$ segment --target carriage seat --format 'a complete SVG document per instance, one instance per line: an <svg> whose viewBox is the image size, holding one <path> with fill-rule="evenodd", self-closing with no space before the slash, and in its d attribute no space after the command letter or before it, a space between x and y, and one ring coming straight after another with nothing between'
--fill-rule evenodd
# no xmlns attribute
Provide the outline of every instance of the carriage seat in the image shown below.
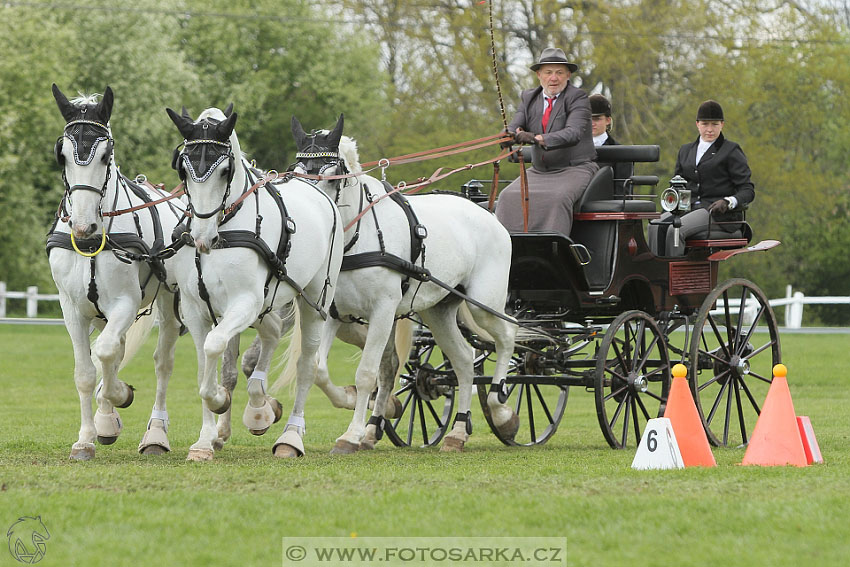
<svg viewBox="0 0 850 567"><path fill-rule="evenodd" d="M747 246L752 239L753 235L752 227L745 221L741 223L741 228L733 232L726 231L721 228L711 228L707 231L702 231L691 236L685 243L686 248L737 248Z"/></svg>
<svg viewBox="0 0 850 567"><path fill-rule="evenodd" d="M580 213L599 212L656 212L656 205L653 201L631 199L627 196L617 197L614 192L615 186L612 167L607 165L599 169L593 177L575 207L575 211Z"/></svg>

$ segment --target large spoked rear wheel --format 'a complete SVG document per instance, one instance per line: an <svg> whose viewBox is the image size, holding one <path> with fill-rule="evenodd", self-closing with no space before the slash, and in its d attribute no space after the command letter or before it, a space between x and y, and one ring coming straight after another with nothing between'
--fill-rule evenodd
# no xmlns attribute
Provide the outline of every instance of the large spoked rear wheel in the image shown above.
<svg viewBox="0 0 850 567"><path fill-rule="evenodd" d="M399 399L402 405L401 415L389 421L385 428L385 432L392 443L398 447L411 446L428 447L437 445L451 426L452 411L454 404L456 378L448 360L443 358L428 329L422 326L417 332L410 357L400 378L400 386L394 393Z"/></svg>
<svg viewBox="0 0 850 567"><path fill-rule="evenodd" d="M618 316L610 325L601 344L598 356L595 377L595 398L598 418L604 437L611 447L617 449L636 447L640 441L642 431L647 421L663 414L670 385L670 363L665 339L654 319L642 311L627 311Z"/></svg>
<svg viewBox="0 0 850 567"><path fill-rule="evenodd" d="M744 279L732 279L718 285L706 298L696 318L690 352L689 382L709 440L715 446L739 446L747 444L772 380L772 367L781 361L778 327L774 313L762 291L754 284Z"/></svg>
<svg viewBox="0 0 850 567"><path fill-rule="evenodd" d="M487 401L490 385L478 385L477 390L483 414L494 435L503 443L510 446L534 446L547 442L555 433L565 410L569 392L569 386L557 384L557 376L549 376L542 361L546 356L546 351L556 347L546 347L536 352L515 352L509 364L506 382L508 396L505 404L512 408L519 418L519 428L513 437L507 437L493 421ZM487 353L481 352L476 362L476 375L481 375L485 360L495 360L495 353Z"/></svg>

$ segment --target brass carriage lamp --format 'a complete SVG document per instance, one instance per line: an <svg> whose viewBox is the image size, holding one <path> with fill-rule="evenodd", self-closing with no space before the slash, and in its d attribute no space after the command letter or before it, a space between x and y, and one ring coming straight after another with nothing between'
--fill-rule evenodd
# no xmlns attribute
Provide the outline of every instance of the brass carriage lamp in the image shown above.
<svg viewBox="0 0 850 567"><path fill-rule="evenodd" d="M683 177L676 175L670 181L670 186L662 192L660 200L662 209L667 212L683 211L685 212L690 211L691 205L691 191L687 189L687 182Z"/></svg>

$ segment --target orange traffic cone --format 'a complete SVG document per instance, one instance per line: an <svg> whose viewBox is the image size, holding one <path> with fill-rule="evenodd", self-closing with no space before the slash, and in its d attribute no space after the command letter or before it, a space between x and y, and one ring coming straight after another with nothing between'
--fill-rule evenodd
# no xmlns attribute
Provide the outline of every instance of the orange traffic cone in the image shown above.
<svg viewBox="0 0 850 567"><path fill-rule="evenodd" d="M667 401L664 417L670 419L685 467L698 466L712 467L717 465L713 455L700 417L687 383L687 368L681 364L676 364L672 370L673 378Z"/></svg>
<svg viewBox="0 0 850 567"><path fill-rule="evenodd" d="M781 465L808 466L787 381L787 367L778 363L773 370L774 376L741 465L777 466Z"/></svg>

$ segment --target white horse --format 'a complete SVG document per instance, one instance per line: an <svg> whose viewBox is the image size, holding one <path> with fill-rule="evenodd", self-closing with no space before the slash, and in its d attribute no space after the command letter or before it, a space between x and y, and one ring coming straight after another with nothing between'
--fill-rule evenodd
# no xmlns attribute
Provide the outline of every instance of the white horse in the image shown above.
<svg viewBox="0 0 850 567"><path fill-rule="evenodd" d="M128 407L134 399L133 388L116 377L122 361L133 354L152 326L153 315L141 319L146 325L142 332L127 335L140 310L156 300L160 323L159 338L155 354L157 385L156 397L148 428L139 446L140 453L157 454L170 450L167 435L166 389L173 367L174 350L180 327L173 314L173 296L170 288L159 279L164 277L163 265L149 258L161 250L183 211L173 204L165 204L111 216L111 212L129 209L163 197L149 188L135 184L120 173L114 159L110 121L114 94L108 86L99 103L93 94L69 101L54 83L52 93L67 124L55 147L56 158L62 170L65 192L47 244L51 272L58 288L65 324L72 342L75 360L74 377L81 404L81 428L70 454L71 459L88 460L95 456L95 438L102 444L114 443L122 429L122 422L115 408ZM102 369L102 384L97 393L97 412L92 416L92 401L97 375L96 360ZM102 330L92 345L88 339L92 324Z"/></svg>
<svg viewBox="0 0 850 567"><path fill-rule="evenodd" d="M225 413L230 407L230 392L217 382L217 362L229 341L253 324L261 339L261 352L248 383L249 400L242 421L255 434L263 434L281 415L280 404L266 393L266 377L280 333L280 319L273 310L295 300L299 311L304 356L298 362L296 400L284 431L272 447L275 455L285 457L304 455L303 437L305 430L304 403L315 376L322 323L333 298L342 254L342 225L337 209L329 197L309 183L296 179L261 186L250 194L259 175L243 157L234 128L237 116L231 106L224 112L214 108L205 110L195 122L185 111L181 116L170 109L166 110L185 140L183 150L175 153L174 165L186 184L192 217L185 237L194 248L185 247L178 252L174 270L182 292L184 319L195 341L198 358L199 393L203 401L203 423L198 441L190 447L189 460L210 460L221 441L221 426L217 432L213 413Z"/></svg>
<svg viewBox="0 0 850 567"><path fill-rule="evenodd" d="M475 322L493 338L498 356L488 400L496 424L511 438L520 425L517 415L504 402L504 380L513 351L516 325L494 314L504 312L511 256L510 235L491 213L469 201L453 195L435 194L407 197L407 203L387 198L388 185L370 176L362 175L341 180L321 180L316 183L336 201L346 226L354 222L353 230L346 234L346 261L339 279L334 305L340 318L356 317L368 321L368 332L355 379L357 400L349 430L339 437L332 452L343 453L372 448L382 435L384 424L383 410L392 387L392 372L378 372L381 361L392 349L391 338L397 318L416 311L431 331L437 343L450 360L458 379L458 411L451 431L445 436L441 451L461 451L468 438L473 375L473 351L460 332L456 317L463 299L433 282L437 280L475 300L467 303ZM334 130L307 134L294 116L291 126L298 150L296 172L329 176L345 172L362 173L355 141L342 135L343 119L341 115ZM319 362L324 365L340 322L339 318L326 321ZM364 428L369 398L378 376L380 380L373 414ZM385 262L396 259L396 268Z"/></svg>

